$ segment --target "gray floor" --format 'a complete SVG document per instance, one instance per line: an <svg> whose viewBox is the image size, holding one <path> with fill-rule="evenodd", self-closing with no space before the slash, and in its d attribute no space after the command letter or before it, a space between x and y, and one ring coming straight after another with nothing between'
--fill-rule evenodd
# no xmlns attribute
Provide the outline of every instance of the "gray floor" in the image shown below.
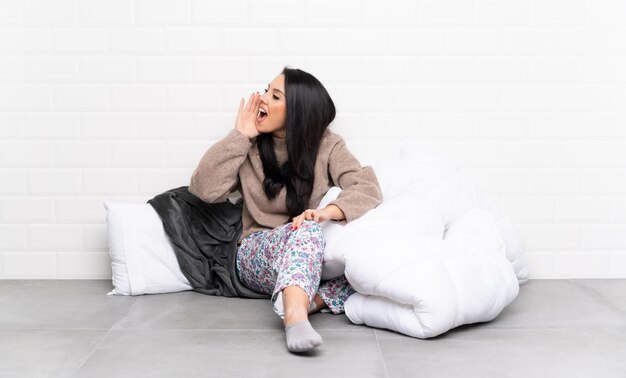
<svg viewBox="0 0 626 378"><path fill-rule="evenodd" d="M311 322L324 338L324 345L308 355L294 355L287 352L280 320L272 311L269 301L215 297L189 292L132 297L106 296L112 285L106 280L0 280L0 377L246 377L308 377L619 377L626 378L626 280L532 280L521 288L520 296L492 322L460 327L434 339L420 340L385 330L353 325L344 315L316 314L311 317Z"/></svg>

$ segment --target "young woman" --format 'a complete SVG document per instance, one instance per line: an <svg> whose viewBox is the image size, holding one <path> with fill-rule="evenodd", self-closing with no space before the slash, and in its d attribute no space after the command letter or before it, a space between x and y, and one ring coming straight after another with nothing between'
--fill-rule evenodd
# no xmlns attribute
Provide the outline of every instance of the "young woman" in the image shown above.
<svg viewBox="0 0 626 378"><path fill-rule="evenodd" d="M207 150L193 174L188 188L191 193L209 203L226 201L230 193L238 190L243 196L243 229L237 253L237 267L239 278L244 285L257 292L270 294L274 309L283 319L288 349L293 352L307 351L322 344L322 338L309 323L308 314L326 307L335 314L344 312L344 302L354 291L343 276L320 283L325 240L318 223L330 220L345 224L359 217L382 202L382 195L375 173L371 167L362 167L348 149L342 137L329 131L328 127L335 117L335 106L327 91L315 77L301 70L285 67L281 73L271 82L263 95L252 93L247 104L241 99L234 129ZM343 188L338 197L324 208L316 209L324 195L333 185Z"/></svg>

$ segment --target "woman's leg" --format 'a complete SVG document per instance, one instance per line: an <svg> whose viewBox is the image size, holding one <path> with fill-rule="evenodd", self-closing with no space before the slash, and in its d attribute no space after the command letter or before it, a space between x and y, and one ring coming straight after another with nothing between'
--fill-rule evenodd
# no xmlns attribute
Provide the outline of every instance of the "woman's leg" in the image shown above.
<svg viewBox="0 0 626 378"><path fill-rule="evenodd" d="M319 286L325 241L319 224L313 221L304 221L298 230L293 231L288 239L279 272L273 298L277 297L281 292L284 300L284 320L287 348L293 352L304 352L315 348L323 343L322 337L313 328L308 320L308 307L313 300Z"/></svg>
<svg viewBox="0 0 626 378"><path fill-rule="evenodd" d="M268 230L254 233L243 239L241 244L238 248L237 255L237 269L239 278L244 285L250 289L259 293L271 295L275 285L277 273L273 267L274 265L273 260L277 258L275 249L268 248L267 241L275 230Z"/></svg>
<svg viewBox="0 0 626 378"><path fill-rule="evenodd" d="M284 322L285 326L300 321L308 319L308 308L316 293L320 282L325 241L319 224L313 221L304 221L298 230L290 231L290 235L285 246L285 252L280 266L273 297L274 298L282 291L285 315Z"/></svg>
<svg viewBox="0 0 626 378"><path fill-rule="evenodd" d="M288 286L282 290L284 303L284 318L283 323L285 327L294 323L308 319L308 314L309 298L307 293L301 288L297 286Z"/></svg>
<svg viewBox="0 0 626 378"><path fill-rule="evenodd" d="M312 221L305 221L298 230L290 230L290 223L272 230L256 233L243 240L237 255L237 267L241 281L248 287L258 292L272 294L274 309L278 314L276 303L277 297L282 296L285 317L284 322L286 333L288 350L296 352L306 351L322 344L322 338L311 326L308 320L308 307L318 288L321 276L321 268L325 241L319 225Z"/></svg>
<svg viewBox="0 0 626 378"><path fill-rule="evenodd" d="M331 279L320 284L316 297L319 297L330 310L334 314L345 313L345 303L349 296L356 292L350 285L344 275Z"/></svg>
<svg viewBox="0 0 626 378"><path fill-rule="evenodd" d="M289 306L289 315L285 314L285 326L294 321L306 319L303 315L302 307L305 302L309 304L308 299L313 286L306 290L297 285L288 286L290 281L289 273L294 274L294 267L290 267L291 256L283 256L288 251L287 243L293 234L298 235L292 241L297 245L302 243L302 236L308 235L306 232L302 234L294 234L301 230L289 230L290 223L278 228L253 234L244 240L239 248L237 266L240 278L247 287L258 292L276 295L282 288L283 304L286 313ZM312 312L317 311L327 306L335 314L343 313L345 302L349 296L355 292L346 279L344 275L320 283L314 296L315 308ZM311 227L313 222L309 221L303 223L303 227L309 227L309 231L315 235L315 227ZM281 284L276 283L279 270L283 265L287 265L282 271ZM323 241L318 240L316 243L323 252ZM317 275L313 274L312 280L318 281ZM318 263L314 262L310 266L318 267ZM310 253L316 260L317 253ZM296 265L310 265L300 263L296 261ZM321 273L321 262L319 270Z"/></svg>
<svg viewBox="0 0 626 378"><path fill-rule="evenodd" d="M312 221L304 221L299 230L290 230L290 223L274 229L255 233L244 239L238 251L237 258L237 267L240 279L244 285L257 292L271 294L273 304L281 291L286 288L292 286L300 288L307 296L307 304L317 290L321 276L321 267L325 242L318 224ZM297 290L289 289L290 297L295 299L294 303L302 302ZM287 299L291 308L292 306L291 299Z"/></svg>

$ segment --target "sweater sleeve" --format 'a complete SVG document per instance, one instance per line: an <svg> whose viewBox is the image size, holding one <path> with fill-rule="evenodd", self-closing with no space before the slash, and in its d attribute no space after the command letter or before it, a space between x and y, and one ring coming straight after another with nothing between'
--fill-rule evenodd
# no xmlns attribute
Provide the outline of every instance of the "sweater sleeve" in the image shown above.
<svg viewBox="0 0 626 378"><path fill-rule="evenodd" d="M340 138L339 142L334 145L329 156L329 174L333 184L340 186L342 190L335 200L328 203L338 206L343 212L346 219L339 222L342 224L346 224L358 218L370 210L378 206L383 200L381 190L375 172L371 166L361 167L360 163L354 155L349 151L343 138Z"/></svg>
<svg viewBox="0 0 626 378"><path fill-rule="evenodd" d="M238 173L241 166L245 160L252 143L247 137L235 129L233 129L221 140L212 145L205 153L201 159L197 167L192 174L188 191L193 194L205 202L209 203L222 202L227 200L230 193L235 190L239 182Z"/></svg>

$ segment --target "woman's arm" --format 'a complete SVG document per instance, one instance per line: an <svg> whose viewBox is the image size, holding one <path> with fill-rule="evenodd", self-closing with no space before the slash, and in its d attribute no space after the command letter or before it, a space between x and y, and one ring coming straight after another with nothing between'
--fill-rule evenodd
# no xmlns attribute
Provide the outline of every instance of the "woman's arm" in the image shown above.
<svg viewBox="0 0 626 378"><path fill-rule="evenodd" d="M358 218L371 209L382 203L382 193L376 176L372 167L361 167L360 163L347 148L344 139L340 138L331 149L328 162L328 173L333 185L340 185L342 191L337 198L322 209L308 209L292 219L292 229L298 229L304 220L312 220L316 222L322 222L328 220L334 220L340 223L345 224Z"/></svg>
<svg viewBox="0 0 626 378"><path fill-rule="evenodd" d="M345 216L343 212L339 207L335 205L330 204L321 209L307 209L301 214L297 216L292 218L292 222L291 229L298 229L304 220L312 220L319 223L323 222L327 220L332 220L341 221L345 220Z"/></svg>
<svg viewBox="0 0 626 378"><path fill-rule="evenodd" d="M252 144L251 140L259 135L256 125L256 116L259 110L260 96L258 92L251 94L247 105L242 97L240 102L234 129L223 139L212 146L207 150L192 175L188 191L208 203L221 202L226 201L229 194L235 190L239 182L238 175L239 170L246 158Z"/></svg>
<svg viewBox="0 0 626 378"><path fill-rule="evenodd" d="M213 145L206 151L192 175L188 191L208 203L222 202L227 200L229 194L234 191L238 183L238 172L246 157L252 144L250 140L236 129L232 129L224 138Z"/></svg>
<svg viewBox="0 0 626 378"><path fill-rule="evenodd" d="M358 218L381 203L383 199L379 183L373 168L369 166L363 167L355 156L349 151L343 138L341 138L333 147L329 156L329 175L334 184L339 186L343 189L336 199L328 204L328 206L334 205L338 207L345 217L341 222L345 224Z"/></svg>

